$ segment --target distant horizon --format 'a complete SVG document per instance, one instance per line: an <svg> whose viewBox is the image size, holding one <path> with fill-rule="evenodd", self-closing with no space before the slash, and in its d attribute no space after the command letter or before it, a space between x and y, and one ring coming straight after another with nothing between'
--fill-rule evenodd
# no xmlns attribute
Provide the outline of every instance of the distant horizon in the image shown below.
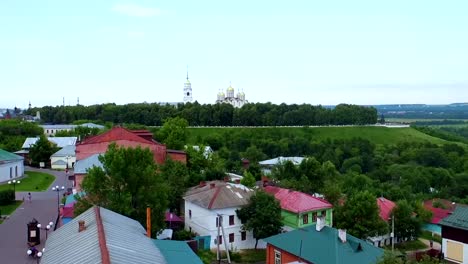
<svg viewBox="0 0 468 264"><path fill-rule="evenodd" d="M0 88L3 92L0 98L0 105L25 108L30 100L33 106L62 105L62 96L66 99L65 105L75 105L78 95L82 105L91 105L112 102L119 104L150 102L183 102L183 88L187 73L192 84L193 98L202 104L214 103L219 90L225 91L231 83L236 91L244 91L248 102L265 102L293 104L332 105L343 103L362 105L406 104L446 104L468 100L468 37L466 33L468 1L396 0L392 1L356 0L320 1L298 0L291 1L241 0L230 2L212 0L192 1L184 0L162 1L140 0L89 0L73 1L53 0L31 1L0 1L0 24L9 26L0 27Z"/></svg>

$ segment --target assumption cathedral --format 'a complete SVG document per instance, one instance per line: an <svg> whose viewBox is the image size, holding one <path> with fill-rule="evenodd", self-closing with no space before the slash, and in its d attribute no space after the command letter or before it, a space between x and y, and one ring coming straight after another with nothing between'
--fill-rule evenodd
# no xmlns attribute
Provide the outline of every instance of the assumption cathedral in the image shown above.
<svg viewBox="0 0 468 264"><path fill-rule="evenodd" d="M227 103L237 108L241 107L248 102L245 98L245 93L242 91L238 91L236 95L235 96L235 91L233 87L230 85L226 90L226 95L221 89L217 95L217 98L216 103ZM186 80L184 84L183 93L184 93L183 100L184 103L193 102L191 83L188 76L188 70Z"/></svg>

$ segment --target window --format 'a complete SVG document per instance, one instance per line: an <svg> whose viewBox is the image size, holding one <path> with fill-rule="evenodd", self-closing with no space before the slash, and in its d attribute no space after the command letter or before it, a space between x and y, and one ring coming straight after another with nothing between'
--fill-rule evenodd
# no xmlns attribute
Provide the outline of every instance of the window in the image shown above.
<svg viewBox="0 0 468 264"><path fill-rule="evenodd" d="M246 231L242 231L241 234L241 240L244 241L246 240Z"/></svg>
<svg viewBox="0 0 468 264"><path fill-rule="evenodd" d="M326 217L326 210L323 210L321 213L322 218L323 217Z"/></svg>
<svg viewBox="0 0 468 264"><path fill-rule="evenodd" d="M15 166L15 177L18 177L18 166Z"/></svg>
<svg viewBox="0 0 468 264"><path fill-rule="evenodd" d="M49 130L47 128L47 134L49 134Z"/></svg>
<svg viewBox="0 0 468 264"><path fill-rule="evenodd" d="M221 246L222 242L222 236L221 234L218 238L218 242Z"/></svg>
<svg viewBox="0 0 468 264"><path fill-rule="evenodd" d="M303 224L308 224L308 214L305 214L301 217L303 217Z"/></svg>
<svg viewBox="0 0 468 264"><path fill-rule="evenodd" d="M315 212L312 214L313 218L313 222L316 222L317 220L317 212Z"/></svg>
<svg viewBox="0 0 468 264"><path fill-rule="evenodd" d="M191 220L192 216L192 212L193 211L189 210L189 217Z"/></svg>
<svg viewBox="0 0 468 264"><path fill-rule="evenodd" d="M447 243L447 253L446 257L450 260L453 260L462 263L463 261L463 244L448 240Z"/></svg>
<svg viewBox="0 0 468 264"><path fill-rule="evenodd" d="M229 218L229 225L234 225L235 224L234 221L234 215L230 215Z"/></svg>
<svg viewBox="0 0 468 264"><path fill-rule="evenodd" d="M281 252L277 250L274 250L275 257L274 262L274 264L281 264Z"/></svg>
<svg viewBox="0 0 468 264"><path fill-rule="evenodd" d="M219 217L216 217L216 227L220 226L219 225Z"/></svg>
<svg viewBox="0 0 468 264"><path fill-rule="evenodd" d="M229 242L232 243L234 242L234 233L230 233L229 236Z"/></svg>
<svg viewBox="0 0 468 264"><path fill-rule="evenodd" d="M13 169L14 168L10 167L10 178L14 177L13 176Z"/></svg>

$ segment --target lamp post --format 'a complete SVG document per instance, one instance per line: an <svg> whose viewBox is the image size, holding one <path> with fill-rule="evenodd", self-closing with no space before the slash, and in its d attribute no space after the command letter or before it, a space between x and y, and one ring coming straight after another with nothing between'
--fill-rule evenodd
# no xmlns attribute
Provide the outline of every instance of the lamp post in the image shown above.
<svg viewBox="0 0 468 264"><path fill-rule="evenodd" d="M50 221L46 227L42 227L42 226L39 222L37 225L38 228L46 231L46 241L48 237L48 232L53 226L54 224L51 220L51 223Z"/></svg>
<svg viewBox="0 0 468 264"><path fill-rule="evenodd" d="M45 251L45 248L42 249L42 251L39 251L34 247L30 248L26 251L27 255L31 256L31 257L36 259L36 263L38 263L39 264L40 260L40 259Z"/></svg>
<svg viewBox="0 0 468 264"><path fill-rule="evenodd" d="M59 215L60 213L60 199L59 195L60 191L64 191L65 187L63 186L59 187L58 185L54 187L53 186L52 190L57 192L57 209Z"/></svg>
<svg viewBox="0 0 468 264"><path fill-rule="evenodd" d="M8 184L11 185L12 183L14 190L15 193L16 191L16 184L20 184L20 181L18 180L19 181L15 180L11 180L13 181L8 181Z"/></svg>

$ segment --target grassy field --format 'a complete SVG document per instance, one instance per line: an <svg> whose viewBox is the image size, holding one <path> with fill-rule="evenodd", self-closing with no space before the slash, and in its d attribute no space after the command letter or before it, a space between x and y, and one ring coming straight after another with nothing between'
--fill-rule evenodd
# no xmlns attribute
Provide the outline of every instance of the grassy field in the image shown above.
<svg viewBox="0 0 468 264"><path fill-rule="evenodd" d="M6 205L0 206L0 216L5 215L11 215L22 203L22 201L14 201L16 202L9 205ZM0 218L0 225L3 221L4 220Z"/></svg>
<svg viewBox="0 0 468 264"><path fill-rule="evenodd" d="M375 127L313 127L309 128L295 127L283 127L273 128L268 128L189 128L189 138L188 142L191 144L197 144L198 139L203 138L212 133L232 132L242 130L248 133L255 133L255 131L261 130L282 129L288 131L293 131L299 135L304 133L311 134L313 139L319 141L329 138L332 139L348 139L358 137L367 139L376 144L394 144L401 141L418 141L416 142L428 141L437 144L445 144L447 141L427 135L412 128L397 128Z"/></svg>
<svg viewBox="0 0 468 264"><path fill-rule="evenodd" d="M26 176L20 179L20 184L16 184L16 191L19 192L40 191L44 191L48 189L50 185L54 182L55 176L45 173L39 172L25 171ZM6 183L1 185L0 186L0 190L4 190L7 189L14 188Z"/></svg>

